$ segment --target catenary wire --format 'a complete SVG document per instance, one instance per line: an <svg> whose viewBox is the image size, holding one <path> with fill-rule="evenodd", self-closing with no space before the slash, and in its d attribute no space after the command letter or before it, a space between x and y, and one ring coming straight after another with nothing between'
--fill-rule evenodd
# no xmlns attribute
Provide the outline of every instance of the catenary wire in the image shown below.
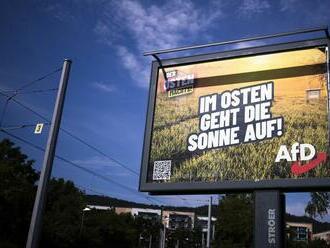
<svg viewBox="0 0 330 248"><path fill-rule="evenodd" d="M29 87L34 84L45 79L50 76L62 70L62 67L56 69L55 70L40 77L27 83L22 85L22 86L17 89L17 91L20 91L28 87Z"/></svg>
<svg viewBox="0 0 330 248"><path fill-rule="evenodd" d="M63 128L60 128L61 132L62 131L69 136L81 143L100 154L119 165L123 168L129 171L133 174L137 176L139 176L139 175L135 170L131 169L127 166L121 162L116 159L113 158L94 146L88 143L84 140L71 132ZM13 98L12 99L13 103L14 102L25 109L31 112L37 116L45 121L49 122L49 119L43 115L39 113L20 101ZM173 197L176 197L180 199L185 202L189 201L187 199L176 195L176 196ZM6 97L10 97L10 96L4 93L3 90L0 90L0 94ZM189 199L190 202L193 199Z"/></svg>
<svg viewBox="0 0 330 248"><path fill-rule="evenodd" d="M58 88L47 89L33 90L29 92L20 92L24 89L31 86L36 83L41 81L54 74L61 71L62 67L60 67L51 72L44 75L21 86L15 90L0 90L0 94L7 97L6 103L1 115L0 122L0 127L2 132L5 129L1 127L6 110L10 100L14 101L17 104L33 113L45 121L49 122L48 118L47 118L14 98L16 96L19 94L38 93L42 93L50 91L56 91ZM130 168L121 162L109 156L99 149L80 138L76 135L65 129L61 128L62 131L74 139L78 141L93 150L106 157L110 160L114 162L132 173L137 176L140 175L136 171ZM23 125L25 124L15 127L15 129L25 128L32 125ZM175 196L184 201L187 201L179 196ZM5 94L12 92L12 95Z"/></svg>
<svg viewBox="0 0 330 248"><path fill-rule="evenodd" d="M24 94L19 92L20 91L28 87L37 82L41 81L49 76L50 76L61 70L63 68L58 68L52 72L45 75L22 86L16 90L11 90L15 94L11 95L5 94L11 91L9 91L0 90L0 94L6 97L7 97L7 99L6 103L8 104L9 100L11 100L17 104L33 113L40 118L41 118L45 121L49 122L48 118L47 118L31 108L19 101L13 98L19 94ZM71 132L65 129L61 128L61 130L69 136L83 144L93 150L104 156L122 167L137 176L140 175L136 171L130 168L118 160L111 157L96 147L88 143L84 140ZM54 91L58 89L45 89L43 90L35 90L28 92L23 92L26 93L39 93L49 91ZM187 202L187 199L185 199L179 196L174 196L185 202ZM23 125L19 128L23 128L27 126ZM2 121L2 116L1 119Z"/></svg>
<svg viewBox="0 0 330 248"><path fill-rule="evenodd" d="M36 123L32 124L26 124L16 125L0 126L0 129L7 130L13 130L25 128L30 127L35 127L36 125ZM43 123L43 125L47 126L51 124L49 123Z"/></svg>
<svg viewBox="0 0 330 248"><path fill-rule="evenodd" d="M40 89L27 91L23 91L17 92L17 90L3 90L4 93L11 93L15 95L15 96L18 95L27 94L42 93L56 91L59 89L57 88L49 88L47 89Z"/></svg>
<svg viewBox="0 0 330 248"><path fill-rule="evenodd" d="M114 162L124 168L137 176L139 175L136 171L130 168L121 162L114 158L113 158L94 146L88 143L71 132L63 128L60 128L60 130L74 139L88 147L93 150L104 156L110 160ZM43 120L49 122L49 119L43 115L39 113L20 101L16 100L17 99L12 98L12 101L19 105L25 109L31 112ZM10 97L10 96L6 94L1 90L0 89L0 94L6 97Z"/></svg>
<svg viewBox="0 0 330 248"><path fill-rule="evenodd" d="M117 182L105 176L88 169L75 163L64 157L57 155L55 155L56 158L70 165L83 171L99 178L109 183L115 184L115 185L133 193L134 194L141 196L142 196L149 201L152 202L152 200L160 203L163 204L163 202L158 199L152 199L151 201L150 197L146 196L142 194L140 195L139 192L127 186ZM13 138L18 140L25 144L30 146L40 151L44 152L46 150L45 149L35 144L15 135L5 130L0 130L2 132Z"/></svg>

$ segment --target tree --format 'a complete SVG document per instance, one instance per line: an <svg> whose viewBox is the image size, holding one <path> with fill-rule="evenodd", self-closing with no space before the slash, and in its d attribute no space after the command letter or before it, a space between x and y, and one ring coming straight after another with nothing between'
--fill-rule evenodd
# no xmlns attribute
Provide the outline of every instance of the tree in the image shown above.
<svg viewBox="0 0 330 248"><path fill-rule="evenodd" d="M219 200L219 207L216 226L216 235L214 243L220 247L224 247L228 248L235 247L251 247L253 238L252 233L253 221L252 200L249 195L227 195Z"/></svg>
<svg viewBox="0 0 330 248"><path fill-rule="evenodd" d="M79 247L83 247L90 248L88 247L99 248L107 248L110 244L112 248L113 247L124 248L134 247L138 247L139 233L135 226L135 221L133 217L129 214L122 214L118 215L113 211L102 211L92 210L85 215L85 219L81 242Z"/></svg>
<svg viewBox="0 0 330 248"><path fill-rule="evenodd" d="M160 230L162 227L162 225L159 218L150 218L148 219L144 217L135 216L135 227L137 230L139 234L139 247L149 247L149 243L151 238L152 247L159 247Z"/></svg>
<svg viewBox="0 0 330 248"><path fill-rule="evenodd" d="M83 229L80 231L82 220L83 209L86 205L85 200L85 194L75 187L74 182L54 178L50 180L47 196L47 200L43 220L43 224L40 247L55 248L101 248L112 247L121 248L148 247L150 236L152 236L153 244L153 248L158 247L159 241L159 232L161 225L160 220L150 220L137 217L135 218L128 214L117 214L113 211L102 211L92 210L85 213ZM10 141L6 139L0 142L0 248L19 248L24 247L26 242L36 189L36 184L39 177L38 173L32 168L34 161L29 159ZM180 239L180 247L195 247L196 241L201 236L200 232L194 231L180 230L176 239Z"/></svg>
<svg viewBox="0 0 330 248"><path fill-rule="evenodd" d="M328 248L330 247L325 240L317 239L310 241L308 247L309 248Z"/></svg>
<svg viewBox="0 0 330 248"><path fill-rule="evenodd" d="M330 206L330 194L327 192L312 192L311 194L311 198L307 205L305 209L305 212L312 217L315 217L319 215L321 217L322 217L328 213L328 209Z"/></svg>
<svg viewBox="0 0 330 248"><path fill-rule="evenodd" d="M66 181L63 179L52 179L49 184L46 207L43 224L43 230L41 242L41 247L56 248L60 248L75 247L79 239L79 233L82 215L82 210L85 205L83 195L74 185L71 181Z"/></svg>
<svg viewBox="0 0 330 248"><path fill-rule="evenodd" d="M286 247L289 248L328 248L330 247L325 240L315 239L317 240L311 240L307 242L301 241L288 240L287 243Z"/></svg>
<svg viewBox="0 0 330 248"><path fill-rule="evenodd" d="M21 152L19 147L14 147L14 143L7 139L5 139L0 142L0 247L24 247L26 241L35 193L36 188L35 184L38 179L38 174L32 167L34 160L28 160L28 157Z"/></svg>
<svg viewBox="0 0 330 248"><path fill-rule="evenodd" d="M192 247L198 248L202 246L201 241L202 232L200 228L193 228L192 230L185 228L180 227L174 230L167 230L167 247L177 247L178 243L179 247L186 248L194 248Z"/></svg>

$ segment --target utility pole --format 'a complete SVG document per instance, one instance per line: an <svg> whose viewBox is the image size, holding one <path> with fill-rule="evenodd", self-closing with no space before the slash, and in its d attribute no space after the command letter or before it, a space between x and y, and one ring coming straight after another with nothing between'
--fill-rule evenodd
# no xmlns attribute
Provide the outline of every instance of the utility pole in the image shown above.
<svg viewBox="0 0 330 248"><path fill-rule="evenodd" d="M150 235L149 238L149 248L152 248L152 235Z"/></svg>
<svg viewBox="0 0 330 248"><path fill-rule="evenodd" d="M44 156L43 165L38 184L37 192L34 204L26 246L26 248L37 248L39 245L40 236L42 225L42 220L46 199L48 184L51 174L53 162L55 154L57 140L60 126L64 103L67 86L71 65L71 60L66 59L63 64L59 87L55 104L52 120L48 137L47 144Z"/></svg>
<svg viewBox="0 0 330 248"><path fill-rule="evenodd" d="M209 201L208 214L208 222L207 237L207 246L205 247L210 248L210 244L211 232L211 223L212 219L211 221L212 216L211 218L212 214L211 216L212 200L212 196L211 196Z"/></svg>
<svg viewBox="0 0 330 248"><path fill-rule="evenodd" d="M161 248L165 248L165 241L164 243L165 235L165 222L163 220L163 207L161 207L161 212L160 221L163 226L163 228L161 225L160 231L159 246Z"/></svg>
<svg viewBox="0 0 330 248"><path fill-rule="evenodd" d="M202 248L205 248L205 243L204 232L202 232Z"/></svg>
<svg viewBox="0 0 330 248"><path fill-rule="evenodd" d="M162 248L166 248L166 223L164 223L163 238L163 243Z"/></svg>

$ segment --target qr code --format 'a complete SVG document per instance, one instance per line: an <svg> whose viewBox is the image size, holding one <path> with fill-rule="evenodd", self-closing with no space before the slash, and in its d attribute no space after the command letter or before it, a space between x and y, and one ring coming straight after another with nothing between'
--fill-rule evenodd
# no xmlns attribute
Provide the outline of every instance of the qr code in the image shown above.
<svg viewBox="0 0 330 248"><path fill-rule="evenodd" d="M171 160L164 160L162 161L156 161L154 162L153 175L153 180L166 180L170 179L171 173Z"/></svg>

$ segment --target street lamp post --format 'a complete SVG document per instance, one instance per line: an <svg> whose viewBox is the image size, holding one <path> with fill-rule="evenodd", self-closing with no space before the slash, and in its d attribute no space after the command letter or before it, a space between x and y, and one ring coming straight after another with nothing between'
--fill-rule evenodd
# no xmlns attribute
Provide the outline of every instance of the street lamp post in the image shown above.
<svg viewBox="0 0 330 248"><path fill-rule="evenodd" d="M165 248L166 246L166 220L169 220L169 217L165 216L163 218L164 221L163 226L164 227L163 229L163 233L162 246L160 247Z"/></svg>
<svg viewBox="0 0 330 248"><path fill-rule="evenodd" d="M211 229L212 215L211 210L212 212L212 196L211 196L209 201L208 214L208 224L207 231L208 229L207 234L207 246L205 247L210 248L211 233Z"/></svg>
<svg viewBox="0 0 330 248"><path fill-rule="evenodd" d="M149 248L152 248L152 234L150 234L149 239Z"/></svg>
<svg viewBox="0 0 330 248"><path fill-rule="evenodd" d="M80 235L81 237L83 227L84 217L85 212L92 210L91 209L87 207L85 207L82 211L82 216L80 230Z"/></svg>
<svg viewBox="0 0 330 248"><path fill-rule="evenodd" d="M163 237L163 243L162 248L165 248L166 242L166 223L164 222Z"/></svg>

